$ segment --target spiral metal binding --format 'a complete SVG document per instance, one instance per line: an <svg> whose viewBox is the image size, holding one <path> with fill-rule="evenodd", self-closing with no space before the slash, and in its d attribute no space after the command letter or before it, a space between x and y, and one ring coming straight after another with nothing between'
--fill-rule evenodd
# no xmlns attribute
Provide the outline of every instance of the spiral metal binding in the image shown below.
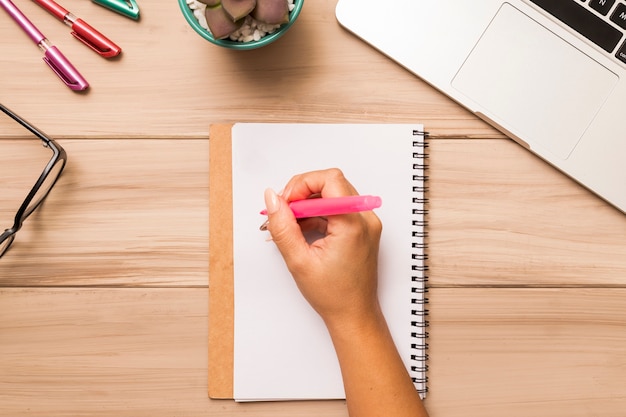
<svg viewBox="0 0 626 417"><path fill-rule="evenodd" d="M412 289L412 315L414 319L411 323L412 329L411 336L413 340L411 348L415 352L410 356L414 364L410 367L413 381L421 396L425 396L428 390L427 386L428 356L427 352L428 346L428 334L426 330L429 325L427 318L429 310L425 308L428 303L426 283L428 279L428 256L426 252L428 246L425 240L428 235L426 230L428 223L426 216L428 212L426 205L428 201L426 194L428 190L426 183L428 179L427 172L428 167L426 150L428 146L427 142L428 132L413 130L413 145L415 149L413 153L413 181L414 181L412 201L415 205L412 212L415 218L412 222L412 233L413 241L412 246L415 251L412 256L412 264L411 279L415 285Z"/></svg>

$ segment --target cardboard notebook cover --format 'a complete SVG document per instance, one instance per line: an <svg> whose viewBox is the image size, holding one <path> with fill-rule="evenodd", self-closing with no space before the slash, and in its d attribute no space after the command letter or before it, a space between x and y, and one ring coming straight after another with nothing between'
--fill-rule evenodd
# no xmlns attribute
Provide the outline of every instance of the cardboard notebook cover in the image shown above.
<svg viewBox="0 0 626 417"><path fill-rule="evenodd" d="M411 260L409 264L400 266L411 269L411 281L403 280L400 286L398 281L385 281L388 285L382 289L390 317L395 317L395 331L409 369L414 375L416 386L424 394L426 390L426 328L428 323L424 318L426 312L423 308L427 301L424 297L426 280L425 251L425 180L425 134L413 126L398 125L389 127L379 125L375 130L368 126L366 137L370 142L368 157L377 161L380 156L379 147L384 145L387 151L388 142L379 140L382 129L398 134L394 153L389 151L383 164L396 164L395 157L407 163L398 165L398 170L388 170L396 175L406 175L399 183L406 185L410 194L388 190L385 195L395 202L389 210L402 206L402 202L411 203L411 210L401 210L404 221L409 221L412 228L408 234L401 222L396 222L387 230L393 234L390 242L403 241L407 246L400 251L403 259ZM208 390L209 397L216 399L234 399L235 300L234 295L233 183L232 140L233 124L212 124L209 133L209 290ZM390 277L402 276L403 272L395 269L398 262L387 262L388 269L384 272ZM273 128L264 132L272 138L281 136ZM267 398L259 395L242 395L243 400ZM289 396L271 394L271 398L293 399ZM307 394L298 393L294 398L308 398ZM321 394L323 398L335 398L335 394ZM350 146L345 149L351 157L354 149ZM261 148L252 146L250 152L260 152ZM332 128L344 132L345 126ZM377 186L384 188L386 180ZM411 317L405 317L405 312L411 312ZM372 180L383 181L375 175ZM401 298L407 303L397 303ZM322 388L327 388L327 383L322 383ZM255 302L258 294L252 294ZM256 134L249 139L257 140ZM359 141L366 140L359 136ZM395 254L399 251L389 251Z"/></svg>
<svg viewBox="0 0 626 417"><path fill-rule="evenodd" d="M209 141L209 288L208 393L210 398L219 399L233 399L234 345L233 239L232 182L232 147L231 134L232 124L215 124L210 126Z"/></svg>

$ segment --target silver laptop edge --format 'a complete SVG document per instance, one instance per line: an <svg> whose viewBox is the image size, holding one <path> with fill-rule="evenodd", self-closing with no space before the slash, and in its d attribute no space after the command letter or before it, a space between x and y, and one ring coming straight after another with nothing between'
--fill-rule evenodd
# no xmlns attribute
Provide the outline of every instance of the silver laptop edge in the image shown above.
<svg viewBox="0 0 626 417"><path fill-rule="evenodd" d="M526 0L468 2L464 0L440 0L436 2L409 0L387 0L383 8L377 0L339 0L336 10L337 19L341 25L401 65L479 116L622 211L626 212L626 130L623 125L626 102L626 64L560 22L550 14Z"/></svg>

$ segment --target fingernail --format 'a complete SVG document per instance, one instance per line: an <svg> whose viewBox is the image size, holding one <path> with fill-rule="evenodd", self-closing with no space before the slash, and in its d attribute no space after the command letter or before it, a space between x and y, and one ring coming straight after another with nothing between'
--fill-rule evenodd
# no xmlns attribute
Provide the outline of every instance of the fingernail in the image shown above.
<svg viewBox="0 0 626 417"><path fill-rule="evenodd" d="M265 190L265 195L264 193L266 207L268 212L268 214L272 214L278 211L280 207L280 201L277 194L271 189L270 190L269 188Z"/></svg>

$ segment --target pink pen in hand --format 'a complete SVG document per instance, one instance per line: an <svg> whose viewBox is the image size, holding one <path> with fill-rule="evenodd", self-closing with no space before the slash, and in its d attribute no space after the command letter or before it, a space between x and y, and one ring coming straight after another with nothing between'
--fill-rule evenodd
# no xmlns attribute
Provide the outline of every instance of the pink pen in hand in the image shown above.
<svg viewBox="0 0 626 417"><path fill-rule="evenodd" d="M293 201L288 204L296 218L302 218L326 216L352 213L371 210L382 206L382 199L378 196L364 195L362 196L352 196L328 198L315 198ZM260 230L267 230L267 222L260 226ZM267 215L267 210L261 210L260 215Z"/></svg>

